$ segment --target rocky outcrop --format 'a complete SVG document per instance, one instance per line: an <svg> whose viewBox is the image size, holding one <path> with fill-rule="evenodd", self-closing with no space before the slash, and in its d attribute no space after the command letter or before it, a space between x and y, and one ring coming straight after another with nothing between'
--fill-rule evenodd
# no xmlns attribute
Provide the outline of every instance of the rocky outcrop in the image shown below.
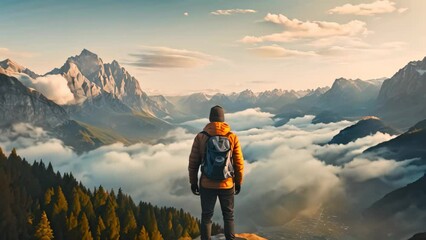
<svg viewBox="0 0 426 240"><path fill-rule="evenodd" d="M18 73L24 73L31 77L32 78L36 78L40 76L29 69L25 67L24 67L19 64L15 62L10 59L5 59L5 60L0 62L0 65L1 73L8 75L12 75Z"/></svg>
<svg viewBox="0 0 426 240"><path fill-rule="evenodd" d="M23 85L22 83L15 78L0 73L0 122L3 126L19 122L25 122L40 126L51 128L63 124L69 119L68 115L64 109L35 90L31 90Z"/></svg>

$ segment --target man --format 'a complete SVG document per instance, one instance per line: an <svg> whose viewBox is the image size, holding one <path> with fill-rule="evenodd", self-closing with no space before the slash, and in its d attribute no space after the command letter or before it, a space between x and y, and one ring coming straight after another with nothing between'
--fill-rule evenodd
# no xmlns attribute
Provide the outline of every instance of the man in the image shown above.
<svg viewBox="0 0 426 240"><path fill-rule="evenodd" d="M244 161L240 144L237 136L231 132L230 126L225 122L224 109L218 105L211 108L209 117L210 123L205 126L204 130L195 137L189 159L189 164L188 168L192 192L196 195L200 195L202 211L201 224L201 240L210 240L211 232L212 219L217 198L219 198L223 217L225 236L227 240L231 240L235 239L234 226L234 193L239 195L243 178ZM200 189L198 185L198 171L200 166L206 168L205 156L207 143L213 136L219 136L226 137L225 141L229 140L229 152L232 165L230 166L231 172L230 177L220 180L215 180L206 176L203 170L200 178Z"/></svg>

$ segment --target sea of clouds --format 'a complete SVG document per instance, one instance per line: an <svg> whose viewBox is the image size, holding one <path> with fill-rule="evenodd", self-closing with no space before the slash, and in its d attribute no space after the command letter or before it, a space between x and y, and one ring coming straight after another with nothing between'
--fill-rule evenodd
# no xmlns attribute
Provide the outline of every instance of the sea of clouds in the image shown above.
<svg viewBox="0 0 426 240"><path fill-rule="evenodd" d="M361 154L363 150L394 137L387 134L377 133L343 145L328 145L327 142L342 129L355 123L348 121L325 124L312 124L313 115L292 119L286 124L278 127L274 126L273 115L256 109L248 109L243 111L226 115L227 121L240 139L245 159L245 177L241 192L236 198L236 218L238 231L255 231L260 227L282 225L300 214L308 215L315 212L335 199L345 199L351 207L362 209L381 198L385 193L414 181L423 175L425 169L409 165L412 160L399 162ZM187 167L190 150L195 135L180 127L168 133L163 139L172 140L152 145L142 143L126 146L120 143L104 146L78 156L72 149L64 145L60 140L52 138L49 133L40 128L22 123L0 132L0 147L7 152L16 147L19 155L25 157L29 162L42 159L53 164L55 170L62 172L72 172L75 177L85 185L92 188L101 185L108 189L122 189L137 201L141 200L155 204L182 208L196 216L200 216L200 199L190 193ZM198 119L182 124L200 129L209 121L207 119ZM220 223L220 212L218 207L214 219ZM378 188L358 187L373 183Z"/></svg>

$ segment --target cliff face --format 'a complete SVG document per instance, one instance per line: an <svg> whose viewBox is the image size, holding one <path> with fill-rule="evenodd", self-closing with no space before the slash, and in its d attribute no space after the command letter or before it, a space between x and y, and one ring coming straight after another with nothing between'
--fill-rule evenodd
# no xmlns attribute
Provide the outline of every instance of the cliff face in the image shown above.
<svg viewBox="0 0 426 240"><path fill-rule="evenodd" d="M65 110L61 107L38 92L29 89L15 78L0 73L0 121L1 125L7 125L19 122L26 122L45 127L55 127L62 124L68 120L69 118Z"/></svg>

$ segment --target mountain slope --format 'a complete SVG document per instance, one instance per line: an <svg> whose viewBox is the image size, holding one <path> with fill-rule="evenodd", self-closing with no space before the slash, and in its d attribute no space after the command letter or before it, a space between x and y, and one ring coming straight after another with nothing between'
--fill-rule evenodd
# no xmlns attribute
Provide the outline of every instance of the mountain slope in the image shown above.
<svg viewBox="0 0 426 240"><path fill-rule="evenodd" d="M426 91L426 57L421 61L414 61L409 63L389 79L384 82L378 96L377 107L378 115L387 121L403 129L406 129L421 120L426 118L426 95L424 94Z"/></svg>
<svg viewBox="0 0 426 240"><path fill-rule="evenodd" d="M352 80L350 79L340 78L335 80L330 90L326 92L319 98L318 107L323 110L328 110L337 112L343 116L351 116L368 115L368 114L375 102L381 86L378 82L374 81Z"/></svg>
<svg viewBox="0 0 426 240"><path fill-rule="evenodd" d="M408 239L408 236L411 236L418 232L425 231L424 227L426 222L426 174L416 181L389 193L375 203L364 212L366 219L372 224L370 230L373 232L379 232L383 235L392 236L393 239ZM404 228L399 227L403 222ZM400 232L401 228L405 231Z"/></svg>
<svg viewBox="0 0 426 240"><path fill-rule="evenodd" d="M64 123L70 118L63 108L48 99L38 92L31 90L26 87L19 81L15 78L0 73L0 121L2 126L20 122L26 122L41 126L50 128L55 127Z"/></svg>
<svg viewBox="0 0 426 240"><path fill-rule="evenodd" d="M125 143L129 143L126 139L113 133L110 133L103 129L96 128L92 126L71 120L65 109L48 99L38 92L30 89L25 86L17 79L0 73L0 127L5 128L9 128L12 124L21 123L28 123L35 126L41 127L50 132L51 136L61 139L65 145L72 147L78 153L94 149L102 145L109 144L119 141Z"/></svg>
<svg viewBox="0 0 426 240"><path fill-rule="evenodd" d="M423 120L411 128L406 132L399 136L389 141L381 143L366 150L365 152L375 153L383 157L388 159L403 160L407 159L418 158L422 159L421 164L425 164L426 156L426 120Z"/></svg>
<svg viewBox="0 0 426 240"><path fill-rule="evenodd" d="M342 130L335 136L332 139L328 144L346 144L350 142L355 141L356 139L365 137L369 135L372 135L378 132L385 133L392 135L396 135L400 133L396 130L388 126L384 123L378 118L374 117L366 117L361 120L357 122L357 123Z"/></svg>
<svg viewBox="0 0 426 240"><path fill-rule="evenodd" d="M134 143L142 141L148 142L161 136L173 128L173 126L149 114L142 112L138 112L133 110L112 94L105 93L89 99L79 105L74 105L66 106L66 109L72 119L89 125L96 126L96 128L101 129L110 135L119 137L116 139L126 139L125 142Z"/></svg>

